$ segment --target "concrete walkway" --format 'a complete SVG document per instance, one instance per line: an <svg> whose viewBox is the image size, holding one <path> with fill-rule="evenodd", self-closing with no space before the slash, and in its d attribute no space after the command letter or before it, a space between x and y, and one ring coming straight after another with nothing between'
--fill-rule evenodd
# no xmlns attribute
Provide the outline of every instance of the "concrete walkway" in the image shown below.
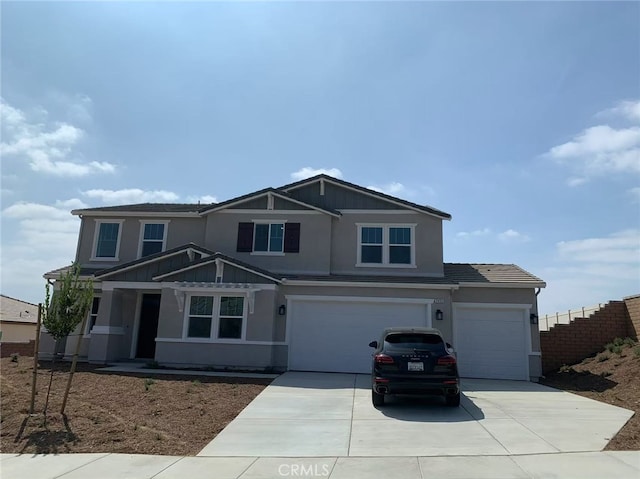
<svg viewBox="0 0 640 479"><path fill-rule="evenodd" d="M501 456L601 451L632 415L631 411L530 382L468 379L462 381L463 396L460 408L447 408L439 397L430 400L410 398L396 401L377 409L371 405L370 375L287 372L275 380L242 411L198 456L297 457L319 456L336 457L354 457Z"/></svg>
<svg viewBox="0 0 640 479"><path fill-rule="evenodd" d="M387 479L430 479L438 477L474 479L525 478L600 479L606 478L633 479L640 477L640 451L627 452L602 452L496 456L402 457L309 457L305 458L267 457L180 457L112 454L22 455L1 454L0 459L0 476L4 479L124 479L190 479L205 478L228 479L289 478L295 477L341 479L362 479L383 477Z"/></svg>

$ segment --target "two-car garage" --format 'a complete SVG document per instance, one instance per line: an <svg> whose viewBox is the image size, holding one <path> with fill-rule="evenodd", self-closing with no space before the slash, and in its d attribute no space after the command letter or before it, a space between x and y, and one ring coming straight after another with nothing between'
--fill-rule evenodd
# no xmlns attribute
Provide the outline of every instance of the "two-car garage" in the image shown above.
<svg viewBox="0 0 640 479"><path fill-rule="evenodd" d="M289 370L337 372L370 373L372 349L367 345L372 341L378 340L383 328L395 326L430 326L430 309L432 300L405 298L320 297L310 296L297 296L289 299L288 316L290 318L288 335L289 341Z"/></svg>
<svg viewBox="0 0 640 479"><path fill-rule="evenodd" d="M288 296L287 333L289 347L288 366L289 370L332 372L371 373L371 350L368 344L371 340L377 340L384 328L396 326L414 326L431 327L433 299L413 298L384 298L337 296L297 296ZM527 333L529 305L501 305L461 303L453 303L453 314L452 343L458 358L459 370L461 377L529 380L528 357L530 338Z"/></svg>

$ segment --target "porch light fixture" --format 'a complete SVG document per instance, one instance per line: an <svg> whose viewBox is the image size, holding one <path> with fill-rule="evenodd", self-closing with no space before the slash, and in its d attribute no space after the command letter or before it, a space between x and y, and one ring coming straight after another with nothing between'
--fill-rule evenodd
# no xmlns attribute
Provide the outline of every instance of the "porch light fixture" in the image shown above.
<svg viewBox="0 0 640 479"><path fill-rule="evenodd" d="M278 309L278 313L280 316L284 316L286 313L286 307L283 303L282 305L280 305Z"/></svg>
<svg viewBox="0 0 640 479"><path fill-rule="evenodd" d="M538 315L531 313L530 316L530 322L533 326L534 325L538 324Z"/></svg>
<svg viewBox="0 0 640 479"><path fill-rule="evenodd" d="M439 308L438 310L436 310L435 318L440 321L444 319L443 310L442 312Z"/></svg>

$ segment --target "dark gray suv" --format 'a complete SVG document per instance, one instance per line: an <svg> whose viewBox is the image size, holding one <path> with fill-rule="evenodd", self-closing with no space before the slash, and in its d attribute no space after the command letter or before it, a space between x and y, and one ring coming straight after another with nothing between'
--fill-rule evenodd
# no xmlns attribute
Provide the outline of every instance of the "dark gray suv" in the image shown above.
<svg viewBox="0 0 640 479"><path fill-rule="evenodd" d="M445 342L439 330L435 329L414 327L416 328L391 328L385 329L379 341L373 341L368 345L374 348L372 371L372 401L375 407L384 406L385 396L392 394L431 395L443 396L448 406L457 407L460 403L460 392L457 360L449 344Z"/></svg>

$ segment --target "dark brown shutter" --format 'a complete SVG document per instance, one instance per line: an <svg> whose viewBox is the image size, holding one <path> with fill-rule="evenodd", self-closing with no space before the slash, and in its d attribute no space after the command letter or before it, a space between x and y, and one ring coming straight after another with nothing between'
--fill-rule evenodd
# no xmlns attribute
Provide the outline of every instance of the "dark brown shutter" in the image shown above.
<svg viewBox="0 0 640 479"><path fill-rule="evenodd" d="M237 252L252 252L253 242L253 238L254 224L250 222L248 223L241 222L238 226L237 248Z"/></svg>
<svg viewBox="0 0 640 479"><path fill-rule="evenodd" d="M285 223L284 246L284 253L299 253L300 235L300 223Z"/></svg>

